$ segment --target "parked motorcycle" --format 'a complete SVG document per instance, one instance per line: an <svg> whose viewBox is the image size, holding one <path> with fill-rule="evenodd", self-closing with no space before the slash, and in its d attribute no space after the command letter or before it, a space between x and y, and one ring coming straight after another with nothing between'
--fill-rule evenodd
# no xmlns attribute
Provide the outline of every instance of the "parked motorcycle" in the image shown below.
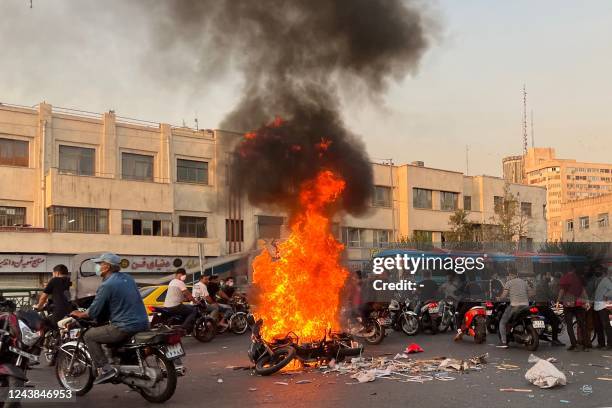
<svg viewBox="0 0 612 408"><path fill-rule="evenodd" d="M161 328L157 330L146 331L138 333L123 343L105 347L113 366L119 374L109 382L116 384L122 383L139 392L145 400L155 403L161 403L170 399L176 390L177 377L185 374L185 370L182 364L181 357L185 355L181 342L181 334L177 331ZM88 320L69 317L59 322L61 329L68 331L71 340L61 345L56 364L56 376L61 386L72 391L78 396L84 395L91 390L95 378L93 363L87 346L83 341L84 334L94 325L92 321Z"/></svg>
<svg viewBox="0 0 612 408"><path fill-rule="evenodd" d="M245 297L244 296L236 295L228 305L232 307L232 311L227 320L227 326L217 325L217 329L218 333L223 333L229 329L232 332L239 335L245 333L248 327L247 317L250 307Z"/></svg>
<svg viewBox="0 0 612 408"><path fill-rule="evenodd" d="M304 343L300 343L299 338L295 333L290 332L283 338L278 338L271 342L264 340L261 335L262 318L256 322L251 314L248 319L252 332L251 343L248 353L249 358L255 365L255 373L262 375L270 375L282 369L295 359L303 364L326 363L332 360L343 361L345 357L361 355L363 347L357 343L348 335L344 333L334 333L330 331L326 333L322 340Z"/></svg>
<svg viewBox="0 0 612 408"><path fill-rule="evenodd" d="M460 325L463 335L467 335L473 337L476 344L481 344L486 341L487 329L487 325L486 318L488 309L484 305L477 304L468 309L463 317L461 322L457 322L457 325ZM455 339L461 338L460 336Z"/></svg>
<svg viewBox="0 0 612 408"><path fill-rule="evenodd" d="M437 334L438 333L442 318L440 311L440 303L434 300L428 300L424 302L414 303L413 301L415 311L419 322L419 330L423 331L428 330L433 334Z"/></svg>
<svg viewBox="0 0 612 408"><path fill-rule="evenodd" d="M542 316L538 315L538 308L534 306L524 306L519 309L511 316L506 329L508 343L513 342L524 344L528 351L536 351L539 345L539 338L545 329L545 322ZM507 303L505 307L510 307Z"/></svg>
<svg viewBox="0 0 612 408"><path fill-rule="evenodd" d="M202 301L194 305L198 310L198 315L194 323L193 329L191 333L199 342L210 342L215 336L217 332L217 324L215 320L206 310L207 305ZM170 327L180 325L183 323L183 317L172 313L168 308L151 306L150 309L152 315L151 324L151 328Z"/></svg>
<svg viewBox="0 0 612 408"><path fill-rule="evenodd" d="M401 301L396 299L392 299L389 306L389 309L391 321L391 326L397 331L401 330L406 334L410 336L417 334L419 329L419 321L416 313L409 308L409 302Z"/></svg>
<svg viewBox="0 0 612 408"><path fill-rule="evenodd" d="M24 320L31 317L31 313L16 312L16 306L14 302L0 297L0 390L6 390L20 388L28 381L27 370L32 363L38 363L40 350L38 343L44 334L41 320ZM19 406L19 401L15 402L7 402L4 406Z"/></svg>
<svg viewBox="0 0 612 408"><path fill-rule="evenodd" d="M455 302L452 298L448 298L439 302L439 306L440 322L438 328L438 332L445 332L450 329L453 330L455 329L455 315L456 309Z"/></svg>

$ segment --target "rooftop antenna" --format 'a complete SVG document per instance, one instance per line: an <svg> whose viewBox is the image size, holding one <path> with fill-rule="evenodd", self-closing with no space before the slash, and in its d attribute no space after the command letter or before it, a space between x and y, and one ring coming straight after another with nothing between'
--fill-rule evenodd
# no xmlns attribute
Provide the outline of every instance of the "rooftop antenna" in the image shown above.
<svg viewBox="0 0 612 408"><path fill-rule="evenodd" d="M469 145L466 145L466 175L469 175Z"/></svg>
<svg viewBox="0 0 612 408"><path fill-rule="evenodd" d="M195 122L195 126L196 130L199 130L198 120L197 116L194 120Z"/></svg>
<svg viewBox="0 0 612 408"><path fill-rule="evenodd" d="M530 119L531 123L530 129L531 127L531 138L532 148L535 148L534 130L533 110L531 110L531 115Z"/></svg>
<svg viewBox="0 0 612 408"><path fill-rule="evenodd" d="M524 83L522 92L523 94L523 119L522 123L523 131L523 154L526 155L528 150L528 146L527 123L527 116L526 112L527 104L527 96L526 87Z"/></svg>

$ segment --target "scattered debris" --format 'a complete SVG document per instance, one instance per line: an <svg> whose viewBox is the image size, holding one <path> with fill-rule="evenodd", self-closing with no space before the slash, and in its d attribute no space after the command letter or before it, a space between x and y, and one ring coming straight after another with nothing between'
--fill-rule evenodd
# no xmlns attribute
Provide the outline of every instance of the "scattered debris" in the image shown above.
<svg viewBox="0 0 612 408"><path fill-rule="evenodd" d="M502 363L502 364L497 365L496 368L500 370L512 371L519 370L520 368L519 366L515 365Z"/></svg>
<svg viewBox="0 0 612 408"><path fill-rule="evenodd" d="M279 385L283 385L287 386L290 385L286 382L282 382L278 381L273 384Z"/></svg>
<svg viewBox="0 0 612 408"><path fill-rule="evenodd" d="M248 391L251 392L257 391L257 388L249 388Z"/></svg>
<svg viewBox="0 0 612 408"><path fill-rule="evenodd" d="M612 381L612 378L608 377L598 377L595 379L606 381Z"/></svg>
<svg viewBox="0 0 612 408"><path fill-rule="evenodd" d="M541 388L550 388L559 385L567 385L567 379L564 373L559 370L550 362L546 360L538 358L537 362L526 372L525 377L526 380Z"/></svg>
<svg viewBox="0 0 612 408"><path fill-rule="evenodd" d="M391 359L385 357L369 358L360 357L351 359L350 363L346 362L338 363L333 366L320 367L320 369L324 374L333 373L348 375L357 380L354 384L370 382L379 378L404 382L415 382L422 383L436 379L442 381L451 381L456 378L447 374L453 372L464 372L474 370L480 370L486 362L487 354L470 358L466 360L438 357L430 359L411 359L399 353Z"/></svg>
<svg viewBox="0 0 612 408"><path fill-rule="evenodd" d="M567 400L562 400L564 399L560 400L560 403L568 404L571 402Z"/></svg>
<svg viewBox="0 0 612 408"><path fill-rule="evenodd" d="M533 354L530 354L529 358L528 356L528 363L537 363L541 358ZM553 357L550 357L545 360L551 363L556 363L557 361L558 360Z"/></svg>
<svg viewBox="0 0 612 408"><path fill-rule="evenodd" d="M499 391L506 392L513 392L530 393L534 391L531 389L527 389L509 388L500 388Z"/></svg>
<svg viewBox="0 0 612 408"><path fill-rule="evenodd" d="M312 383L312 381L310 380L300 380L295 383L297 384L305 384Z"/></svg>
<svg viewBox="0 0 612 408"><path fill-rule="evenodd" d="M593 390L591 385L583 385L580 389L582 395L587 396L588 396L593 393Z"/></svg>
<svg viewBox="0 0 612 408"><path fill-rule="evenodd" d="M224 382L223 379L219 378L218 380L217 378L217 383L223 383Z"/></svg>

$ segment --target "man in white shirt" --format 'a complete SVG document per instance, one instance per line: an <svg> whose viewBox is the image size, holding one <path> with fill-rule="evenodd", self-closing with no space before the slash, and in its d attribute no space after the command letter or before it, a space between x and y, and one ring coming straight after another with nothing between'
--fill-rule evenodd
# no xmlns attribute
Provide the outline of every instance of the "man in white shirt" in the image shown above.
<svg viewBox="0 0 612 408"><path fill-rule="evenodd" d="M600 281L596 289L594 297L594 309L602 324L606 339L606 345L607 350L612 350L612 328L610 318L609 316L611 312L610 307L612 303L612 266L608 266L607 272ZM602 348L605 344L601 344Z"/></svg>
<svg viewBox="0 0 612 408"><path fill-rule="evenodd" d="M178 268L175 274L175 278L170 282L164 302L164 307L168 308L172 314L179 315L183 317L182 327L188 332L193 329L193 324L197 316L197 309L191 305L183 304L184 301L192 301L194 300L185 283L186 277L186 271L182 268Z"/></svg>

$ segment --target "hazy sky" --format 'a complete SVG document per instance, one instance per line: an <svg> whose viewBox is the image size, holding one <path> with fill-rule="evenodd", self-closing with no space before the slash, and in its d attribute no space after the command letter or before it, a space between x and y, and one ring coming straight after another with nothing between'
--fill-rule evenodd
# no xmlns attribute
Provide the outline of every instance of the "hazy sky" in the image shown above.
<svg viewBox="0 0 612 408"><path fill-rule="evenodd" d="M423 2L438 26L436 38L421 63L418 72L391 87L383 103L376 104L353 97L344 106L344 117L349 127L364 138L371 158L392 158L397 164L422 159L428 166L461 171L466 169L465 148L470 145L470 174L501 175L501 158L521 151L522 84L527 83L529 109L534 111L536 145L556 147L558 156L587 161L612 162L612 0L582 2L559 0L528 1L443 0ZM31 106L45 100L53 105L99 112L114 108L118 115L179 124L184 120L191 126L196 115L201 127L215 128L239 98L241 80L235 72L194 81L192 74L198 50L181 50L195 55L192 59L153 52L146 20L122 1L64 0L33 0L33 8L29 9L29 0L0 0L0 101Z"/></svg>

